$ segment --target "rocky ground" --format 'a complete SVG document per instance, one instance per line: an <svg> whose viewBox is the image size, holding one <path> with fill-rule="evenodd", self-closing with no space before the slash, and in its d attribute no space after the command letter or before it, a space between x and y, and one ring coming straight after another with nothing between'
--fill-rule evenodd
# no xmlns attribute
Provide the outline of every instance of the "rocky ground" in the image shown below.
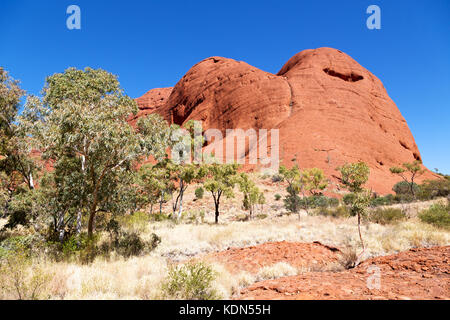
<svg viewBox="0 0 450 320"><path fill-rule="evenodd" d="M280 299L450 299L450 246L411 249L407 251L392 255L377 257L364 261L355 268L338 271L326 271L328 266L335 265L342 255L342 251L337 248L328 247L318 243L304 243L278 242L243 248L237 248L215 253L212 257L224 264L235 273L241 270L253 272L266 265L271 265L277 262L286 262L296 267L315 264L317 268L309 268L307 272L303 272L298 275L257 282L242 290L237 299L261 299L265 300Z"/></svg>

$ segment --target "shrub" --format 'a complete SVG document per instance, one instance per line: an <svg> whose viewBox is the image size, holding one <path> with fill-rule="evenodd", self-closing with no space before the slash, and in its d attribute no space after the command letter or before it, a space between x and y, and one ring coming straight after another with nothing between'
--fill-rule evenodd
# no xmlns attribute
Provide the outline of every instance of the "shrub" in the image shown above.
<svg viewBox="0 0 450 320"><path fill-rule="evenodd" d="M281 181L284 179L278 174L274 174L276 175L273 175L271 179L273 183L276 183Z"/></svg>
<svg viewBox="0 0 450 320"><path fill-rule="evenodd" d="M256 280L258 281L262 281L271 279L275 279L288 276L294 276L298 274L298 270L296 268L285 262L279 262L275 264L270 266L266 266L259 269L258 273L256 276Z"/></svg>
<svg viewBox="0 0 450 320"><path fill-rule="evenodd" d="M201 187L197 187L199 188L195 189L195 195L197 199L202 199L204 194L204 189Z"/></svg>
<svg viewBox="0 0 450 320"><path fill-rule="evenodd" d="M289 187L287 189L288 194L285 198L284 201L284 205L287 210L291 212L296 213L299 211L302 204L302 200L293 188Z"/></svg>
<svg viewBox="0 0 450 320"><path fill-rule="evenodd" d="M450 193L450 179L440 179L438 180L428 180L423 183L420 187L420 191L418 195L421 200L425 200L432 199L438 197L447 197Z"/></svg>
<svg viewBox="0 0 450 320"><path fill-rule="evenodd" d="M334 198L329 198L325 196L321 195L318 196L316 195L312 196L306 197L301 198L300 203L302 207L309 208L320 208L333 207L337 207L339 204L339 200Z"/></svg>
<svg viewBox="0 0 450 320"><path fill-rule="evenodd" d="M169 269L168 275L162 285L163 297L171 299L196 300L213 300L220 299L218 292L214 289L213 284L217 276L215 271L209 266L201 262L198 263L190 262L186 264L173 267Z"/></svg>
<svg viewBox="0 0 450 320"><path fill-rule="evenodd" d="M150 215L147 213L142 211L138 211L128 215L122 216L119 218L119 222L125 227L130 229L135 230L142 232L145 230L148 225L150 221Z"/></svg>
<svg viewBox="0 0 450 320"><path fill-rule="evenodd" d="M351 205L354 201L356 199L356 195L353 193L349 193L345 195L344 195L342 199L344 203L344 204L349 205Z"/></svg>
<svg viewBox="0 0 450 320"><path fill-rule="evenodd" d="M371 199L370 206L373 207L381 206L390 205L394 202L394 196L390 194L389 194L385 196L376 197Z"/></svg>
<svg viewBox="0 0 450 320"><path fill-rule="evenodd" d="M340 207L332 208L319 208L317 212L318 215L336 217L334 218L343 217L349 217L350 215L350 211L348 207L344 206L338 206Z"/></svg>
<svg viewBox="0 0 450 320"><path fill-rule="evenodd" d="M341 253L341 257L339 261L340 264L346 269L350 269L355 267L358 260L358 255L353 247L347 246Z"/></svg>
<svg viewBox="0 0 450 320"><path fill-rule="evenodd" d="M137 233L133 232L129 233L124 233L124 234L118 242L117 248L117 252L121 255L127 258L132 256L136 256L141 254L145 247L145 243L140 237Z"/></svg>
<svg viewBox="0 0 450 320"><path fill-rule="evenodd" d="M281 199L281 195L279 194L275 194L274 198L275 198L276 201L279 201Z"/></svg>
<svg viewBox="0 0 450 320"><path fill-rule="evenodd" d="M52 275L44 271L40 264L32 262L28 251L24 248L19 248L15 251L10 253L0 261L0 299L36 300L49 298L45 293L46 289L52 277Z"/></svg>
<svg viewBox="0 0 450 320"><path fill-rule="evenodd" d="M397 194L399 195L395 195L393 199L395 203L407 203L414 202L415 200L414 196L410 194Z"/></svg>
<svg viewBox="0 0 450 320"><path fill-rule="evenodd" d="M333 207L338 207L340 203L339 200L340 199L334 198L328 198L328 206Z"/></svg>
<svg viewBox="0 0 450 320"><path fill-rule="evenodd" d="M387 209L378 208L370 213L368 216L368 220L375 223L384 225L389 224L395 223L405 219L406 217L405 213L400 209L392 208L385 208Z"/></svg>
<svg viewBox="0 0 450 320"><path fill-rule="evenodd" d="M160 221L169 220L170 218L170 216L166 214L162 213L161 214L159 213L154 213L150 216L150 220L153 221Z"/></svg>
<svg viewBox="0 0 450 320"><path fill-rule="evenodd" d="M422 211L419 215L419 217L422 222L428 223L441 228L450 229L450 204L444 205L439 203L432 205L429 209Z"/></svg>
<svg viewBox="0 0 450 320"><path fill-rule="evenodd" d="M409 183L405 181L400 181L393 186L392 190L398 195L402 195L411 194L411 188L410 183ZM419 192L420 188L419 187L415 182L413 185L414 194L415 193Z"/></svg>

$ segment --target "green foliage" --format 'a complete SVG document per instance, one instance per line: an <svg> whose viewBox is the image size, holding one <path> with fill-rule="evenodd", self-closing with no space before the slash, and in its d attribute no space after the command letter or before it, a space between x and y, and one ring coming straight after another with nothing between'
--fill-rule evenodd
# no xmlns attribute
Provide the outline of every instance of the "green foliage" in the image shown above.
<svg viewBox="0 0 450 320"><path fill-rule="evenodd" d="M250 211L250 217L252 217L254 211L257 204L264 204L265 202L264 195L246 173L241 173L238 180L239 190L244 194L243 205L244 209Z"/></svg>
<svg viewBox="0 0 450 320"><path fill-rule="evenodd" d="M195 189L195 195L197 199L202 199L204 194L204 189L201 187L199 187Z"/></svg>
<svg viewBox="0 0 450 320"><path fill-rule="evenodd" d="M328 181L325 176L323 170L316 168L307 169L303 170L301 176L301 180L304 186L305 190L309 191L313 195L319 195L325 190L328 185Z"/></svg>
<svg viewBox="0 0 450 320"><path fill-rule="evenodd" d="M397 201L396 200L394 196L390 194L383 196L373 197L370 202L370 206L373 207L389 205L390 205Z"/></svg>
<svg viewBox="0 0 450 320"><path fill-rule="evenodd" d="M165 298L173 299L194 300L213 300L220 299L220 296L213 286L215 280L217 275L215 271L209 266L202 262L196 263L191 262L186 264L173 267L170 268L166 279L162 285L162 291Z"/></svg>
<svg viewBox="0 0 450 320"><path fill-rule="evenodd" d="M215 206L215 222L218 223L218 219L220 212L219 210L221 197L224 196L227 198L234 198L234 187L238 181L238 176L237 172L239 165L234 163L232 164L225 164L213 163L206 166L206 179L204 183L204 188L212 194L214 200Z"/></svg>
<svg viewBox="0 0 450 320"><path fill-rule="evenodd" d="M426 223L428 223L440 228L450 229L450 202L446 205L439 203L435 204L428 209L422 211L419 215L420 220Z"/></svg>
<svg viewBox="0 0 450 320"><path fill-rule="evenodd" d="M349 194L345 194L342 199L344 203L344 204L349 205L350 205L354 202L356 198L356 194L354 193L347 193Z"/></svg>
<svg viewBox="0 0 450 320"><path fill-rule="evenodd" d="M276 193L274 197L276 201L279 201L281 199L281 195L277 193L277 195Z"/></svg>
<svg viewBox="0 0 450 320"><path fill-rule="evenodd" d="M420 190L418 196L420 199L425 200L431 199L439 197L446 197L450 195L450 179L446 178L443 179L432 180L428 180L426 181L421 185L420 186Z"/></svg>
<svg viewBox="0 0 450 320"><path fill-rule="evenodd" d="M409 191L412 196L415 197L416 193L415 185L414 180L417 177L421 175L425 172L425 169L422 169L422 165L421 161L417 160L410 163L403 163L401 168L396 166L390 168L391 173L398 175L409 185Z"/></svg>
<svg viewBox="0 0 450 320"><path fill-rule="evenodd" d="M400 181L393 186L392 190L398 195L411 194L411 184L406 181ZM415 194L420 190L419 186L415 183L413 183L412 186L413 189Z"/></svg>
<svg viewBox="0 0 450 320"><path fill-rule="evenodd" d="M343 187L348 189L351 192L356 193L362 191L362 187L368 180L370 172L370 169L366 163L362 162L352 163L346 164L338 168L341 174L341 180Z"/></svg>
<svg viewBox="0 0 450 320"><path fill-rule="evenodd" d="M134 205L131 197L123 197L124 185L131 185L130 171L135 160L152 155L159 157L166 152L169 130L167 125L161 117L154 115L142 118L138 121L136 131L127 121L130 115L137 112L136 102L124 94L117 77L101 69L95 70L88 68L81 70L71 68L62 73L53 75L47 78L42 100L32 96L28 100L21 121L22 125L28 128L28 134L32 137L37 149L44 150L43 159L51 159L61 167L60 174L55 178L66 182L54 184L58 193L62 194L60 200L68 212L85 212L89 215L88 224L88 234L92 237L96 212L100 210L123 212Z"/></svg>
<svg viewBox="0 0 450 320"><path fill-rule="evenodd" d="M405 213L400 209L392 208L387 208L383 209L381 208L377 208L377 209L373 211L368 214L368 220L374 223L380 224L383 225L389 224L396 223L403 220L407 218Z"/></svg>
<svg viewBox="0 0 450 320"><path fill-rule="evenodd" d="M294 213L298 213L301 208L302 204L304 204L304 202L299 196L295 188L295 187L288 186L286 190L288 194L286 196L284 200L283 200L285 208L289 211Z"/></svg>
<svg viewBox="0 0 450 320"><path fill-rule="evenodd" d="M345 218L350 216L350 211L348 207L344 206L339 206L334 208L320 207L317 212L318 215L329 216L337 218Z"/></svg>
<svg viewBox="0 0 450 320"><path fill-rule="evenodd" d="M50 273L45 272L39 263L32 263L30 256L29 251L24 248L17 248L15 251L11 252L2 259L0 261L0 299L34 300L45 299L49 297L45 292L48 285L52 277Z"/></svg>
<svg viewBox="0 0 450 320"><path fill-rule="evenodd" d="M312 195L314 196L304 197L300 199L300 205L305 208L317 208L319 207L324 208L331 207L335 207L339 205L339 200L334 198L330 198L322 195Z"/></svg>

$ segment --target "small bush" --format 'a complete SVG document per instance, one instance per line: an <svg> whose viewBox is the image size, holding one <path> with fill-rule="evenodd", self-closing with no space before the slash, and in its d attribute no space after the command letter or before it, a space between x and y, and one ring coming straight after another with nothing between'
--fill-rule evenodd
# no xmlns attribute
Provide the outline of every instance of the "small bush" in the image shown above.
<svg viewBox="0 0 450 320"><path fill-rule="evenodd" d="M23 248L19 248L15 251L10 253L0 261L0 299L34 300L43 299L48 299L49 295L45 293L48 285L51 280L52 276L50 273L45 272L39 263L33 263L27 250Z"/></svg>
<svg viewBox="0 0 450 320"><path fill-rule="evenodd" d="M368 220L374 223L381 224L383 225L395 223L400 221L406 219L406 216L404 212L400 209L392 208L388 208L384 209L378 208L370 213L368 216Z"/></svg>
<svg viewBox="0 0 450 320"><path fill-rule="evenodd" d="M349 246L344 249L341 253L341 257L339 261L340 264L346 269L350 269L355 267L358 259L358 254L357 254L355 249L354 248Z"/></svg>
<svg viewBox="0 0 450 320"><path fill-rule="evenodd" d="M276 174L274 175L273 175L271 179L273 183L276 183L282 181L283 179L280 175Z"/></svg>
<svg viewBox="0 0 450 320"><path fill-rule="evenodd" d="M166 214L162 213L161 214L159 213L154 213L150 216L150 220L153 221L160 221L169 220L170 218L170 216Z"/></svg>
<svg viewBox="0 0 450 320"><path fill-rule="evenodd" d="M381 206L390 205L394 203L394 196L390 194L389 195L383 196L375 197L371 199L370 206L373 207Z"/></svg>
<svg viewBox="0 0 450 320"><path fill-rule="evenodd" d="M133 232L129 233L125 233L119 240L117 247L117 251L118 253L126 258L133 256L137 256L140 255L143 251L145 247L145 243L140 237L137 233Z"/></svg>
<svg viewBox="0 0 450 320"><path fill-rule="evenodd" d="M353 193L347 193L349 194L345 194L342 199L344 203L344 204L349 205L351 205L354 201L356 199L356 195Z"/></svg>
<svg viewBox="0 0 450 320"><path fill-rule="evenodd" d="M294 276L298 274L298 270L296 268L285 262L279 262L275 264L274 265L262 267L258 272L256 276L256 280L258 281L262 281L271 279L275 279L288 276Z"/></svg>
<svg viewBox="0 0 450 320"><path fill-rule="evenodd" d="M197 199L202 199L204 194L204 189L202 187L198 187L195 191L195 195Z"/></svg>
<svg viewBox="0 0 450 320"><path fill-rule="evenodd" d="M221 299L217 291L213 286L215 280L217 275L211 267L203 263L204 262L196 263L191 262L186 264L173 267L169 269L168 275L162 286L162 292L164 297L170 299L195 300L212 300Z"/></svg>
<svg viewBox="0 0 450 320"><path fill-rule="evenodd" d="M267 218L269 216L266 214L261 213L256 215L256 219L262 220Z"/></svg>
<svg viewBox="0 0 450 320"><path fill-rule="evenodd" d="M342 218L349 217L350 215L350 211L348 207L344 206L338 206L340 207L332 208L319 208L317 213L318 215L335 217L336 218Z"/></svg>
<svg viewBox="0 0 450 320"><path fill-rule="evenodd" d="M438 197L446 197L450 195L450 179L440 179L438 180L429 180L425 181L421 186L420 184L420 191L418 194L419 199L423 200L427 200L432 199Z"/></svg>
<svg viewBox="0 0 450 320"><path fill-rule="evenodd" d="M428 223L440 228L450 229L450 204L444 205L439 203L435 204L428 209L423 211L419 215L419 217L422 222Z"/></svg>
<svg viewBox="0 0 450 320"><path fill-rule="evenodd" d="M396 203L410 203L415 201L416 199L410 194L398 194L393 197L393 202Z"/></svg>
<svg viewBox="0 0 450 320"><path fill-rule="evenodd" d="M400 181L393 186L392 190L398 195L412 194L411 193L411 188L410 183L409 183L405 181ZM415 194L419 192L420 188L419 187L415 182L413 185L413 189Z"/></svg>
<svg viewBox="0 0 450 320"><path fill-rule="evenodd" d="M275 194L274 198L275 198L276 201L279 201L281 199L281 195L279 194Z"/></svg>
<svg viewBox="0 0 450 320"><path fill-rule="evenodd" d="M296 192L289 187L287 189L288 194L283 201L284 201L284 205L287 210L291 212L295 213L299 212L300 209L302 204L302 200Z"/></svg>
<svg viewBox="0 0 450 320"><path fill-rule="evenodd" d="M302 207L307 208L320 208L333 207L337 207L339 204L339 200L335 198L331 198L321 195L317 196L302 197L300 202Z"/></svg>
<svg viewBox="0 0 450 320"><path fill-rule="evenodd" d="M138 211L138 212L120 217L118 221L123 226L127 228L141 232L145 231L145 230L148 225L150 221L150 215L147 213L142 211Z"/></svg>

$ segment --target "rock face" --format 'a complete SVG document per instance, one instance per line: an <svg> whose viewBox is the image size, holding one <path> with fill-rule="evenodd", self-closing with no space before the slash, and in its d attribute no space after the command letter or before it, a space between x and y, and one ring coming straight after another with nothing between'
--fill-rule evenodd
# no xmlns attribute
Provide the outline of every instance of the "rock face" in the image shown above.
<svg viewBox="0 0 450 320"><path fill-rule="evenodd" d="M190 69L186 75L172 88L154 89L136 100L141 110L137 117L156 111L170 122L181 125L191 119L203 121L203 131L212 128L221 130L225 135L225 129L279 129L279 152L281 163L290 166L294 157L301 168L317 167L323 169L331 180L335 182L338 174L335 168L347 162L365 161L371 167L371 174L368 186L379 193L388 193L399 178L390 174L389 167L421 159L421 155L405 120L389 96L380 80L345 53L330 47L301 51L291 58L276 75L260 70L245 63L220 57L212 57L202 61ZM427 170L422 179L433 178L434 174Z"/></svg>

